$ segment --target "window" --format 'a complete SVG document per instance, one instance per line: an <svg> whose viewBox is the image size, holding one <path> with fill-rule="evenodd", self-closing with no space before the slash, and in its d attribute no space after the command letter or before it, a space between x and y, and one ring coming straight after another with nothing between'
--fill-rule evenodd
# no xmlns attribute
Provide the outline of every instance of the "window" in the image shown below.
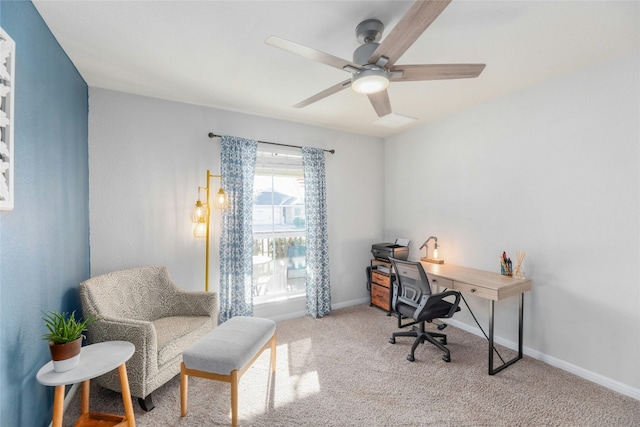
<svg viewBox="0 0 640 427"><path fill-rule="evenodd" d="M306 274L305 247L304 179L301 153L281 151L258 151L254 181L253 208L253 292L254 304L261 304L305 295L305 278Z"/></svg>

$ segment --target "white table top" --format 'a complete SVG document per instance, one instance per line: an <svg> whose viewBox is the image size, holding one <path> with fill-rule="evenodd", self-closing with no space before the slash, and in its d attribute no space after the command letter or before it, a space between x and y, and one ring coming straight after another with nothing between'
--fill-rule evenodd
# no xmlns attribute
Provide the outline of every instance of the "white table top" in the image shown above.
<svg viewBox="0 0 640 427"><path fill-rule="evenodd" d="M264 255L256 255L252 256L252 261L253 265L258 265L267 263L271 261L272 259L271 257Z"/></svg>
<svg viewBox="0 0 640 427"><path fill-rule="evenodd" d="M79 365L71 370L64 372L55 372L53 369L53 362L51 361L44 365L37 373L37 379L41 384L49 386L55 386L79 383L96 377L106 373L118 367L130 359L136 349L132 343L124 341L108 341L94 344L83 347L81 351Z"/></svg>

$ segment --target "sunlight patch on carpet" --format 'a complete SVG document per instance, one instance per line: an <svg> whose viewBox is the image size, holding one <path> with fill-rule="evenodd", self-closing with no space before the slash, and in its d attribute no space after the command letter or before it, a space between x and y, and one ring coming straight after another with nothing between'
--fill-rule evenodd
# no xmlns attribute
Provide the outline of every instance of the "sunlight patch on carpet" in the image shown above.
<svg viewBox="0 0 640 427"><path fill-rule="evenodd" d="M302 339L304 340L295 341L285 345L278 346L277 351L278 358L277 363L277 382L286 384L287 386L279 389L275 397L275 403L276 407L286 405L296 400L305 398L320 392L320 385L315 363L312 352L312 343L311 339Z"/></svg>

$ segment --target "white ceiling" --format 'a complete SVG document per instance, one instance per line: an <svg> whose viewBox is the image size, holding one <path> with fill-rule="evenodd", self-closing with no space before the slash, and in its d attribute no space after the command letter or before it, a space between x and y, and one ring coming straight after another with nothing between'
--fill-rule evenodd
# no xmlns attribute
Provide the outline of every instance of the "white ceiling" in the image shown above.
<svg viewBox="0 0 640 427"><path fill-rule="evenodd" d="M272 34L350 60L357 45L354 28L364 19L377 18L387 26L383 38L414 2L400 1L184 1L72 1L32 0L35 6L88 85L170 100L231 110L369 135L384 137L521 89L640 47L640 1L484 1L454 0L396 64L447 63L486 63L487 67L477 79L392 83L389 90L393 112L418 118L417 122L396 130L373 124L377 117L367 98L348 89L301 109L291 108L294 104L349 77L347 73L267 45L263 41Z"/></svg>

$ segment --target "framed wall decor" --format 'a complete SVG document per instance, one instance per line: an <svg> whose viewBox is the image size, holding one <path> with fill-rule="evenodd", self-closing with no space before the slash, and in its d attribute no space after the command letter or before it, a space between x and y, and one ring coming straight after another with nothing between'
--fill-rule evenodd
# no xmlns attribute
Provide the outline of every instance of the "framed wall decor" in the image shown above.
<svg viewBox="0 0 640 427"><path fill-rule="evenodd" d="M15 161L14 154L14 107L15 69L15 43L1 27L0 30L0 210L12 210L14 206L14 165Z"/></svg>

